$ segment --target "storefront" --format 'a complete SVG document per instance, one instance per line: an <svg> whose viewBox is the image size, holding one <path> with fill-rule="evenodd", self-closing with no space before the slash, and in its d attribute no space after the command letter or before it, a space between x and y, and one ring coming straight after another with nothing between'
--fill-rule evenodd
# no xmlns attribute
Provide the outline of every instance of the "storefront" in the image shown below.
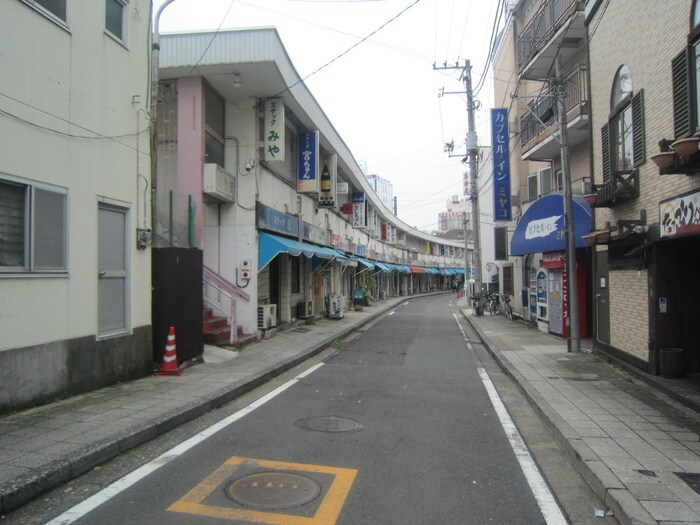
<svg viewBox="0 0 700 525"><path fill-rule="evenodd" d="M522 289L523 302L527 301L530 321L537 325L540 330L568 337L568 320L567 289L569 276L566 266L566 256L565 200L562 194L551 194L537 200L526 211L517 226L511 241L511 256L525 256L526 262L523 266L523 282L529 284ZM583 198L574 196L574 229L577 265L577 281L579 293L579 327L581 337L588 337L589 301L587 294L590 270L588 243L583 237L592 230L592 211Z"/></svg>

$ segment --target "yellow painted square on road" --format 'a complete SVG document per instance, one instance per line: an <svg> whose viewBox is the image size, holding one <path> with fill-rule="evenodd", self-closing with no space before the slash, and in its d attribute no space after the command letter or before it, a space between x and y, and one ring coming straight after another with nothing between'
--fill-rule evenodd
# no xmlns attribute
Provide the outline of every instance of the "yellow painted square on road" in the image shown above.
<svg viewBox="0 0 700 525"><path fill-rule="evenodd" d="M237 520L270 525L332 525L336 523L358 470L323 466L235 457L230 458L221 466L179 500L169 507L168 511L232 520ZM243 465L263 470L270 476L267 480L256 481L253 475L245 477L253 479L243 487L253 491L268 488L273 490L286 487L283 483L277 483L272 476L276 473L306 472L332 476L333 480L325 493L320 493L321 501L313 516L303 516L283 513L284 509L276 511L226 507L201 503L216 491L232 480L236 473ZM296 488L296 485L288 485L289 489Z"/></svg>

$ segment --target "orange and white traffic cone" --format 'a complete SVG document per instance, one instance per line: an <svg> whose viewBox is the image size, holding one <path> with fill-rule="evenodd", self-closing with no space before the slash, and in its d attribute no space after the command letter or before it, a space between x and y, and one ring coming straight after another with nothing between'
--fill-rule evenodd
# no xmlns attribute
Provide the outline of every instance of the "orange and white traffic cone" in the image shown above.
<svg viewBox="0 0 700 525"><path fill-rule="evenodd" d="M165 375L169 376L182 374L182 370L178 365L176 350L175 328L171 325L169 331L161 368L154 373L154 375Z"/></svg>

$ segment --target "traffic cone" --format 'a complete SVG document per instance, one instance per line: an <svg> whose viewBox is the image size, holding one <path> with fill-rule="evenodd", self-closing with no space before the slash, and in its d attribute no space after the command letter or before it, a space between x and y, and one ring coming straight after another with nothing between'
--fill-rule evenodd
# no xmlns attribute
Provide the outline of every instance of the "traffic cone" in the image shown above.
<svg viewBox="0 0 700 525"><path fill-rule="evenodd" d="M177 359L176 350L175 328L171 325L169 331L161 368L154 373L154 375L165 375L169 376L182 374L182 369L179 368Z"/></svg>

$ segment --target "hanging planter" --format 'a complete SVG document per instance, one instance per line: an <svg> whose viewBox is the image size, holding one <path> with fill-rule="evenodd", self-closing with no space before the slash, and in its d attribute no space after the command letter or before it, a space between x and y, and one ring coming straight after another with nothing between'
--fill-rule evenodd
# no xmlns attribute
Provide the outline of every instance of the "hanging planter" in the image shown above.
<svg viewBox="0 0 700 525"><path fill-rule="evenodd" d="M684 157L688 157L698 152L698 145L700 142L700 138L693 135L692 137L681 139L671 144L672 149L678 154Z"/></svg>
<svg viewBox="0 0 700 525"><path fill-rule="evenodd" d="M673 151L669 151L667 152L661 152L651 156L651 160L656 164L659 169L665 169L670 167L674 165L676 153Z"/></svg>

